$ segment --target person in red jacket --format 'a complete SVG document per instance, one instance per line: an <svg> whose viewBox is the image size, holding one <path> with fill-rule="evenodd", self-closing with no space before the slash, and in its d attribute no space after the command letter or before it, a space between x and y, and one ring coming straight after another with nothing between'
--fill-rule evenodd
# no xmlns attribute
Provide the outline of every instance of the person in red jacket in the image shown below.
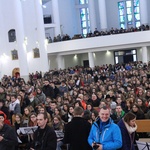
<svg viewBox="0 0 150 150"><path fill-rule="evenodd" d="M11 124L9 120L7 118L6 114L2 111L0 111L0 115L4 116L4 124L7 124L11 126Z"/></svg>

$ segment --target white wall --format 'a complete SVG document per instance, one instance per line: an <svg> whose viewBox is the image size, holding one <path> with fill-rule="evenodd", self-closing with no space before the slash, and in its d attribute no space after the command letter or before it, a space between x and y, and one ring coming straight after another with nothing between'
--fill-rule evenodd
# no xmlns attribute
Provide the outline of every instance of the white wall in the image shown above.
<svg viewBox="0 0 150 150"><path fill-rule="evenodd" d="M71 36L72 38L77 32L77 26L80 24L77 24L77 20L76 11L75 4L74 0L59 0L59 4L60 20L60 25L62 25L63 34L67 34Z"/></svg>
<svg viewBox="0 0 150 150"><path fill-rule="evenodd" d="M107 17L107 21L108 29L111 29L111 27L116 28L120 28L119 24L118 13L118 2L121 0L106 0L106 5Z"/></svg>
<svg viewBox="0 0 150 150"><path fill-rule="evenodd" d="M46 3L43 5L47 7L45 9L43 6L43 15L51 15L53 21L52 12L52 1L50 1Z"/></svg>
<svg viewBox="0 0 150 150"><path fill-rule="evenodd" d="M147 0L147 5L148 7L147 11L148 9L148 14L150 14L150 9L149 8L150 4L150 0ZM148 15L148 20L150 25L150 15Z"/></svg>

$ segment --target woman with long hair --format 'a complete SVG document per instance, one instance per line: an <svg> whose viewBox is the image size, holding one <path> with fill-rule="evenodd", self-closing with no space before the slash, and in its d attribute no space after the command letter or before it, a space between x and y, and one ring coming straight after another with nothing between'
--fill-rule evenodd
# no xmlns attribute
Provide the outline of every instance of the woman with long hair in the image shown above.
<svg viewBox="0 0 150 150"><path fill-rule="evenodd" d="M61 150L61 146L63 145L64 131L64 125L62 120L60 116L59 115L55 115L53 118L52 124L52 128L53 128L56 134L57 138L57 149L55 150Z"/></svg>
<svg viewBox="0 0 150 150"><path fill-rule="evenodd" d="M137 140L136 137L136 132L137 126L135 122L136 118L136 115L130 112L128 112L118 123L118 125L121 131L122 137L122 147L118 150L136 150L135 145L135 140Z"/></svg>
<svg viewBox="0 0 150 150"><path fill-rule="evenodd" d="M138 104L134 103L132 107L131 112L136 115L136 118L137 120L141 119L145 119L144 113Z"/></svg>

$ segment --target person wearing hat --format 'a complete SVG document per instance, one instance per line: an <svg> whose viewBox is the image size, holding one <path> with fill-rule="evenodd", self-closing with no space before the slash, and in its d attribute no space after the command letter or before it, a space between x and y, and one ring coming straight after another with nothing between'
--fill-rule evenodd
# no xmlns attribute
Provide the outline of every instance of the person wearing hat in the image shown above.
<svg viewBox="0 0 150 150"><path fill-rule="evenodd" d="M15 150L15 148L18 144L18 141L17 136L15 132L12 127L4 123L5 119L5 114L2 112L0 112L0 150Z"/></svg>

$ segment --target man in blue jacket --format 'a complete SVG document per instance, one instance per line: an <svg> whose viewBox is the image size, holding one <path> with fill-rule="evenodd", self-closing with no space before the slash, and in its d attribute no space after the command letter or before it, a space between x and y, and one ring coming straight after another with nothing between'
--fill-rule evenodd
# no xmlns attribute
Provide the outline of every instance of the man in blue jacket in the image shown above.
<svg viewBox="0 0 150 150"><path fill-rule="evenodd" d="M113 123L113 121L110 117L110 109L105 106L101 108L99 113L99 117L97 121L93 123L88 139L89 144L93 147L94 150L115 150L121 147L122 145L122 139L120 130L117 124Z"/></svg>

